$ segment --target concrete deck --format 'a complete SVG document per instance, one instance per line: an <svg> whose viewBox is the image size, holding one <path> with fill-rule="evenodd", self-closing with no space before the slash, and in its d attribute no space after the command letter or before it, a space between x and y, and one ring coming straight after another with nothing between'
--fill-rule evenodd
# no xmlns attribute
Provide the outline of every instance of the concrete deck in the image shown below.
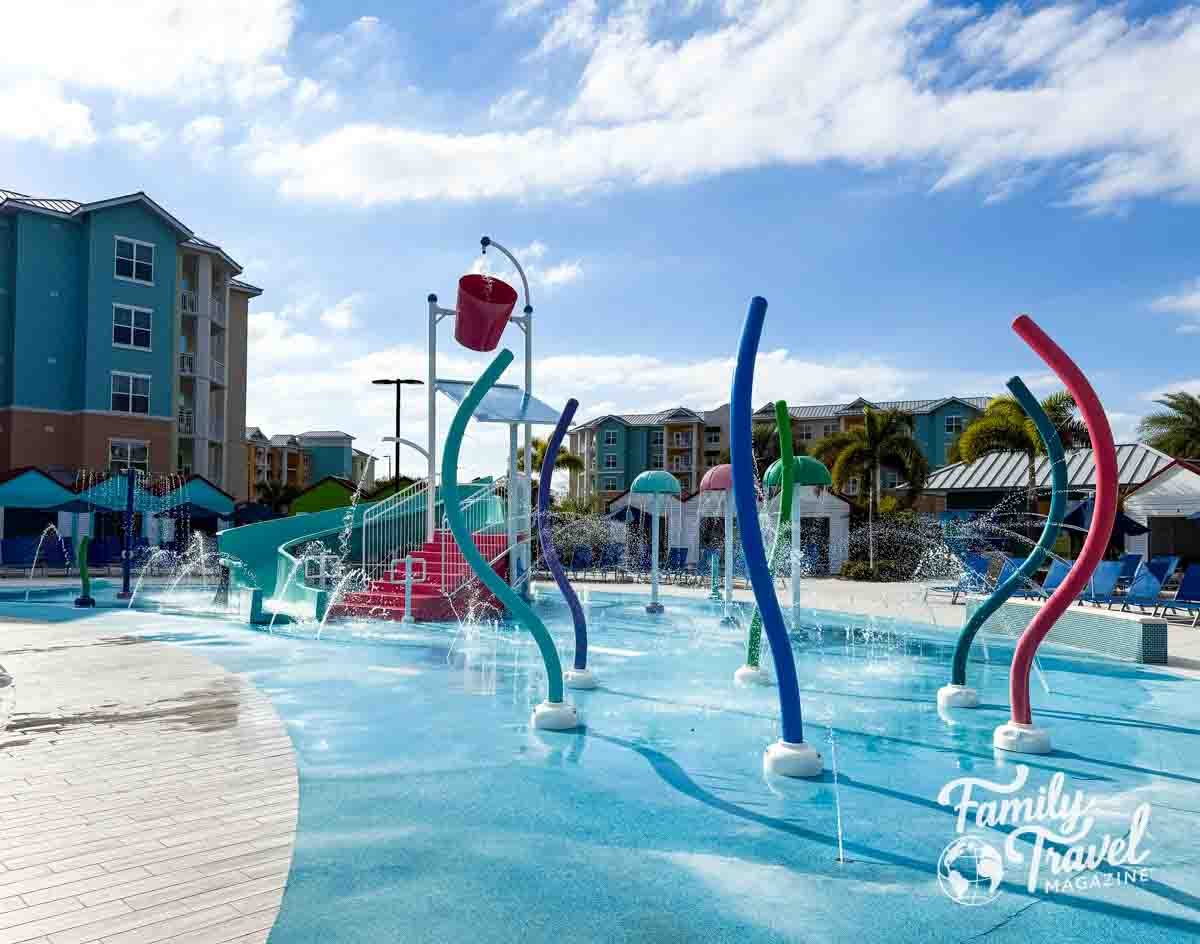
<svg viewBox="0 0 1200 944"><path fill-rule="evenodd" d="M16 705L8 730L0 734L0 944L204 944L265 942L276 917L290 865L298 807L297 772L290 738L267 698L247 682L184 648L113 635L78 624L52 625L0 621L0 663L15 677Z"/></svg>

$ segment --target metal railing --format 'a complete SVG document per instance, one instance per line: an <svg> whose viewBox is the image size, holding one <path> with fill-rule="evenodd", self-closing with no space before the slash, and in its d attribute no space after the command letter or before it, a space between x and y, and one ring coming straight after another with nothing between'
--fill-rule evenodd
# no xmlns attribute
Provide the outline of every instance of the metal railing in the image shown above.
<svg viewBox="0 0 1200 944"><path fill-rule="evenodd" d="M181 373L190 374L194 374L194 353L181 352L179 356L179 369Z"/></svg>
<svg viewBox="0 0 1200 944"><path fill-rule="evenodd" d="M194 435L194 413L190 410L180 410L178 413L178 432L185 435Z"/></svg>
<svg viewBox="0 0 1200 944"><path fill-rule="evenodd" d="M217 324L224 325L226 321L226 310L224 300L214 295L211 297L210 306L210 317Z"/></svg>
<svg viewBox="0 0 1200 944"><path fill-rule="evenodd" d="M198 314L198 300L196 292L189 290L181 290L179 298L179 306L181 313L188 314Z"/></svg>
<svg viewBox="0 0 1200 944"><path fill-rule="evenodd" d="M518 562L528 570L531 521L529 517L531 492L529 475L519 475L511 481L506 477L480 489L460 506L466 526L485 559L493 566L506 556L510 556L510 564ZM474 581L475 575L457 548L449 552L445 542L441 548L444 593L452 597ZM495 536L504 537L500 542L485 540ZM513 583L513 573L508 578Z"/></svg>
<svg viewBox="0 0 1200 944"><path fill-rule="evenodd" d="M373 580L381 579L391 572L395 561L402 560L423 546L430 537L426 532L426 515L427 501L436 500L436 495L431 495L428 480L421 480L408 488L372 505L364 511L362 518L362 569L367 578Z"/></svg>

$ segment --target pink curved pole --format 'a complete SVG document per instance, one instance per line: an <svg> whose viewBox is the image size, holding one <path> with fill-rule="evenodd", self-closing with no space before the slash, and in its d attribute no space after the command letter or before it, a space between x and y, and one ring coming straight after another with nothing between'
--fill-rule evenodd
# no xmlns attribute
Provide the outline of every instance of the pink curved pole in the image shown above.
<svg viewBox="0 0 1200 944"><path fill-rule="evenodd" d="M1079 556L1062 582L1036 614L1021 636L1014 652L1010 678L1011 721L1027 725L1032 724L1029 688L1031 667L1037 649L1056 621L1084 588L1106 551L1116 516L1118 495L1118 476L1115 449L1110 425L1100 402L1085 376L1067 354L1026 315L1021 315L1013 322L1013 329L1051 368L1073 396L1088 430L1092 445L1096 479L1095 508L1091 525Z"/></svg>

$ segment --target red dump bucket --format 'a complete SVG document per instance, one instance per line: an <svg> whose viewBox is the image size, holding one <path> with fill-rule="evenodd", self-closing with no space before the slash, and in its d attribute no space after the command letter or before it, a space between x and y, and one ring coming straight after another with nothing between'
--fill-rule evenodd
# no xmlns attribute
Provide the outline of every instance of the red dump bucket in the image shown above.
<svg viewBox="0 0 1200 944"><path fill-rule="evenodd" d="M477 274L471 274L460 277L457 300L457 313L454 338L462 345L474 351L487 352L495 349L506 326L518 297L515 289L502 280Z"/></svg>

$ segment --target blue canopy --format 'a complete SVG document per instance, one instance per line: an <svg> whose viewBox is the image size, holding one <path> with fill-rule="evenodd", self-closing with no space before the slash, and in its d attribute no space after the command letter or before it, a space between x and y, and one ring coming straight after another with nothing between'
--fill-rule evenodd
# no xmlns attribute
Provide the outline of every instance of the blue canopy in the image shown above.
<svg viewBox="0 0 1200 944"><path fill-rule="evenodd" d="M1079 502L1064 518L1064 524L1072 527L1084 529L1090 528L1095 510L1095 501L1094 496ZM1112 533L1112 538L1118 538L1126 536L1138 536L1146 534L1149 529L1118 510Z"/></svg>
<svg viewBox="0 0 1200 944"><path fill-rule="evenodd" d="M27 468L16 472L0 485L0 507L35 509L53 509L73 500L75 496L74 492L61 484L39 469L35 468Z"/></svg>
<svg viewBox="0 0 1200 944"><path fill-rule="evenodd" d="M532 396L525 393L523 389L514 385L498 385L488 391L474 413L474 418L482 422L493 423L546 425L553 426L557 424L561 412ZM457 403L461 403L473 385L471 381L439 380L435 381L437 388Z"/></svg>
<svg viewBox="0 0 1200 944"><path fill-rule="evenodd" d="M193 517L216 516L228 518L233 517L235 501L231 497L201 476L193 475L186 483L154 500L158 508L179 513L186 511Z"/></svg>

